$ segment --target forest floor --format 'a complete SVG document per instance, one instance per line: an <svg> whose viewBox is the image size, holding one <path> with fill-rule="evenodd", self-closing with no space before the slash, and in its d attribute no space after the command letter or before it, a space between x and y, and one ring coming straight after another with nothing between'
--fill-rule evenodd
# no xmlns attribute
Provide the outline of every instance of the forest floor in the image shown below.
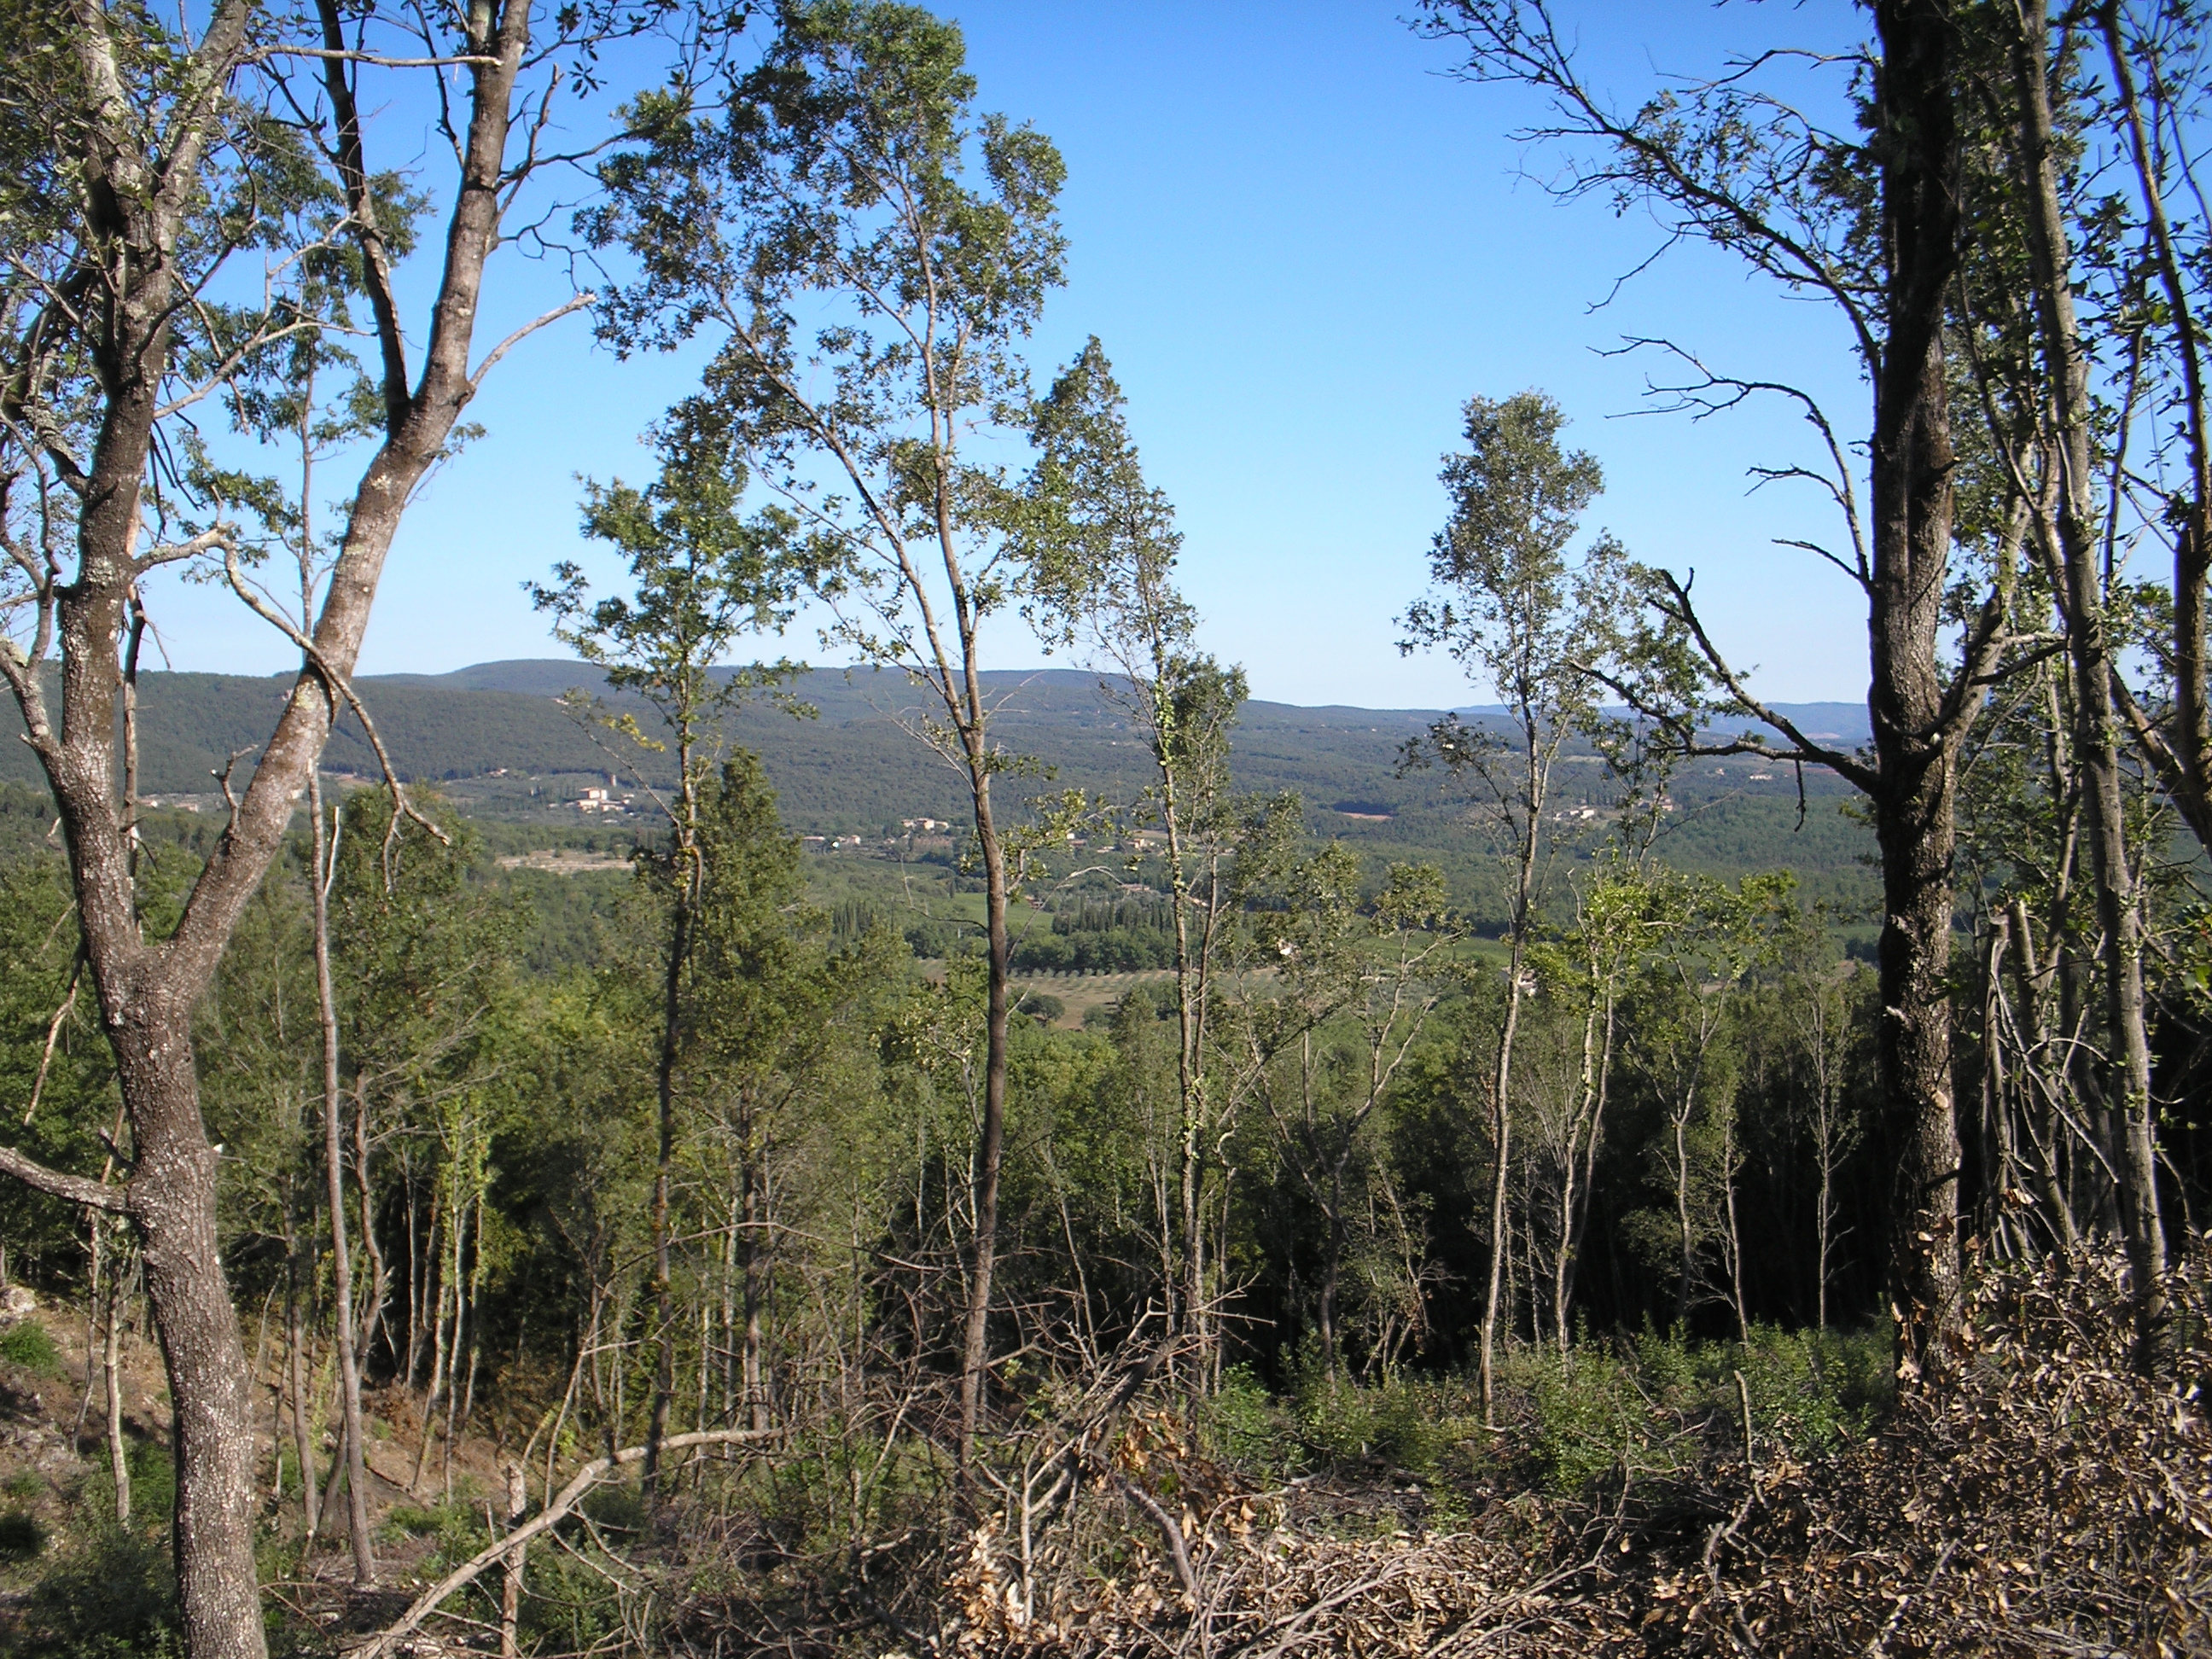
<svg viewBox="0 0 2212 1659"><path fill-rule="evenodd" d="M131 1522L117 1525L102 1366L88 1364L84 1310L42 1300L26 1309L21 1287L6 1291L0 1316L0 1655L49 1653L53 1599L105 1597L112 1619L93 1619L82 1653L119 1656L137 1650L131 1640L101 1641L100 1625L128 1626L141 1613L157 1619L169 1595L165 1559L174 1483L169 1452L170 1397L157 1346L142 1333L126 1329L119 1346L124 1443L131 1493ZM267 1520L260 1565L268 1595L306 1622L371 1631L404 1608L441 1548L438 1529L453 1506L473 1507L503 1487L503 1449L495 1438L466 1431L454 1437L450 1458L437 1427L416 1481L422 1431L420 1395L392 1387L364 1395L371 1512L383 1589L366 1597L350 1591L342 1491L311 1552L301 1548L307 1531L291 1419L277 1419L276 1404L284 1381L271 1356L282 1351L270 1330L258 1343L255 1449ZM338 1442L328 1363L309 1379L318 1473L327 1481Z"/></svg>
<svg viewBox="0 0 2212 1659"><path fill-rule="evenodd" d="M770 1457L690 1466L655 1522L621 1483L532 1561L521 1650L853 1659L1165 1656L1632 1655L2093 1655L2157 1659L2212 1653L2212 1431L2204 1415L2212 1295L2197 1266L2176 1270L2170 1364L2139 1374L2115 1259L1988 1272L1952 1366L1888 1405L1879 1339L1759 1331L1750 1344L1594 1343L1569 1358L1518 1351L1501 1368L1497 1429L1485 1428L1468 1378L1310 1379L1279 1395L1234 1371L1206 1402L1164 1394L1099 1426L1074 1498L1032 1550L991 1504L910 1482L864 1548L826 1524L851 1437L835 1425L791 1425ZM135 1520L115 1528L100 1401L86 1412L83 1314L46 1304L0 1325L0 1651L70 1659L166 1655L167 1398L150 1343L127 1343L124 1376ZM280 1652L337 1656L398 1616L424 1583L483 1546L508 1449L480 1435L433 1451L416 1486L420 1404L393 1390L371 1400L380 1590L353 1592L342 1540L303 1555L289 1426L277 1444L273 1364L263 1375L259 1467L270 1486L261 1568ZM403 1650L420 1659L498 1650L485 1585Z"/></svg>

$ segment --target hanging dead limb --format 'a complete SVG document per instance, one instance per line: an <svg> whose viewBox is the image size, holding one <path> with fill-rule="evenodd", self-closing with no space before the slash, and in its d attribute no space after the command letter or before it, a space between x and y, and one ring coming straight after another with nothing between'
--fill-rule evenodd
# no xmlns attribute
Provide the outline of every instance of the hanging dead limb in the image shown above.
<svg viewBox="0 0 2212 1659"><path fill-rule="evenodd" d="M398 1620L364 1644L350 1650L349 1659L383 1659L397 1651L398 1644L438 1610L441 1604L514 1552L561 1522L588 1492L617 1468L643 1462L647 1448L641 1445L623 1449L584 1465L540 1514L518 1525L424 1591ZM776 1437L777 1431L714 1430L684 1433L663 1437L659 1449L665 1454L692 1447L762 1443Z"/></svg>
<svg viewBox="0 0 2212 1659"><path fill-rule="evenodd" d="M469 379L469 392L471 397L478 391L492 368L518 344L532 334L572 313L592 305L599 296L593 291L587 290L579 293L562 305L546 312L515 329L495 345L483 360Z"/></svg>
<svg viewBox="0 0 2212 1659"><path fill-rule="evenodd" d="M361 64L378 68L394 69L439 68L496 64L499 60L493 57L465 54L428 57L392 57L355 50L319 49L295 46L271 46L259 50L249 55L248 62L264 62L280 58L302 58Z"/></svg>
<svg viewBox="0 0 2212 1659"><path fill-rule="evenodd" d="M37 1110L58 1045L60 1032L75 1007L81 983L84 960L81 949L72 970L66 994L49 1024L40 1063L22 1122L27 1127L31 1124Z"/></svg>

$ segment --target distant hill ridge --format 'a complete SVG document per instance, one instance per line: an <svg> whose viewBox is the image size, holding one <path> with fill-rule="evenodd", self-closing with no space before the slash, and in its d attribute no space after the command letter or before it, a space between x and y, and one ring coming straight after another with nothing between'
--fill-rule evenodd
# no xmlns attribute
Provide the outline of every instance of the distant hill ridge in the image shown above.
<svg viewBox="0 0 2212 1659"><path fill-rule="evenodd" d="M672 762L581 726L556 701L572 686L605 691L604 676L588 665L556 659L476 664L447 674L368 676L356 682L397 766L410 781L476 780L497 773L548 778L610 772L665 781ZM924 706L922 691L893 672L827 670L805 675L792 690L818 713L799 720L761 696L748 696L721 720L724 739L759 752L794 829L869 830L917 814L964 819L965 799L957 774L911 738L889 715ZM1310 707L1256 700L1246 704L1234 741L1237 787L1250 792L1298 791L1322 827L1392 815L1401 834L1424 818L1443 835L1447 817L1458 821L1435 774L1398 776L1400 749L1443 711ZM983 683L1002 703L996 732L1006 746L1057 768L1056 781L1006 775L1000 787L1015 797L1073 784L1130 799L1150 781L1142 749L1087 671L1058 668L987 672ZM142 775L149 794L211 793L213 774L241 749L240 777L276 720L293 678L155 672L142 678ZM1800 726L1854 743L1865 732L1864 711L1849 704L1790 705ZM343 715L325 756L329 769L373 775L375 757L349 714ZM20 742L0 743L0 778L37 783L34 759ZM1586 766L1565 785L1572 800L1609 801L1613 787Z"/></svg>
<svg viewBox="0 0 2212 1659"><path fill-rule="evenodd" d="M564 659L522 659L476 664L445 674L365 677L358 683L364 687L386 684L497 691L556 696L576 686L605 688L593 665ZM1044 715L1079 702L1087 709L1096 708L1100 675L1081 669L1053 668L1021 671L986 671L980 678L989 688L1033 694L1016 699L1015 714ZM1353 705L1297 705L1253 698L1245 706L1241 724L1249 729L1281 723L1369 725L1385 720L1413 731L1425 728L1447 711L1430 708L1374 709ZM1812 738L1856 744L1870 736L1867 711L1863 702L1818 702L1771 705ZM838 697L823 688L858 682L854 695L863 706L873 708L871 679L896 680L896 675L869 668L818 668L794 684L795 694L818 705ZM1504 704L1460 705L1454 712L1477 716L1501 714ZM902 687L893 693L902 700L916 694Z"/></svg>

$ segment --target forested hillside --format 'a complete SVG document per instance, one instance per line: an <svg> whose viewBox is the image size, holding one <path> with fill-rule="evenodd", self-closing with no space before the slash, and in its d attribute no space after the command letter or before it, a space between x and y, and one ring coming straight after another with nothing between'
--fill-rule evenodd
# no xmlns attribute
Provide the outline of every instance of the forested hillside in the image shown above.
<svg viewBox="0 0 2212 1659"><path fill-rule="evenodd" d="M1606 528L1593 413L1514 385L1462 387L1424 576L1389 599L1400 650L1465 679L1458 709L1302 708L1257 699L1190 596L1218 538L1186 539L1102 339L1048 331L1078 304L1060 149L981 85L959 22L897 0L714 6L186 2L172 13L81 0L0 16L0 1649L63 1659L1097 1657L2212 1653L2212 230L2195 182L2212 68L2195 5L1996 6L1933 0L1754 13L1757 51L1604 92L1577 41L1641 21L1516 0L1423 0L1411 25L1470 113L1510 108L1564 213L1590 195L1698 265L1672 339L1636 339L1656 412L1783 411L1804 429L1751 468L1833 514L1780 544L1827 585L1752 594L1763 615L1825 594L1864 698L1771 702L1697 579ZM514 573L556 656L415 677L356 672L379 591L429 487L514 502L462 465L498 375L573 401L580 316L622 375L658 361L647 482L577 481L582 556ZM294 665L266 679L160 671L184 580L268 629ZM1760 352L1735 274L1766 303L1819 306L1834 364L1709 364L1696 339ZM1370 349L1310 292L1273 355ZM849 672L771 661L803 615ZM1024 20L1079 46L1139 13ZM1373 493L1344 465L1267 488ZM1315 607L1380 567L1347 545Z"/></svg>
<svg viewBox="0 0 2212 1659"><path fill-rule="evenodd" d="M574 717L559 699L580 686L615 711L644 708L585 664L550 660L481 665L439 677L365 677L356 683L401 778L437 787L460 811L514 832L499 836L501 850L569 839L579 824L636 827L634 818L578 814L576 797L611 773L665 787L672 760ZM1419 855L1444 863L1459 902L1479 910L1493 904L1483 836L1462 790L1431 773L1404 771L1402 749L1440 716L1437 711L1304 708L1254 699L1241 705L1237 723L1237 785L1255 795L1297 793L1311 834L1346 838L1381 857ZM920 706L902 674L818 671L792 684L785 706L760 692L715 714L715 742L758 754L795 833L861 836L872 847L910 818L965 821L957 781L897 724ZM1802 816L1793 773L1773 766L1717 761L1686 769L1672 787L1681 811L1667 830L1669 860L1705 873L1731 876L1779 866L1797 872L1807 892L1854 913L1869 905L1869 839L1836 808L1849 794L1824 768L1808 771ZM1148 762L1089 672L984 672L1004 744L1049 769L1049 775L1006 780L1017 800L1072 787L1122 799L1142 790ZM140 681L141 787L158 801L219 806L215 775L234 752L236 781L251 778L255 743L287 694L288 681L148 672ZM323 764L340 777L374 778L379 763L354 716L341 712ZM1863 708L1788 704L1776 711L1845 746L1863 741ZM1613 807L1619 788L1585 743L1559 807ZM0 775L33 786L38 775L17 723L15 745L0 749Z"/></svg>

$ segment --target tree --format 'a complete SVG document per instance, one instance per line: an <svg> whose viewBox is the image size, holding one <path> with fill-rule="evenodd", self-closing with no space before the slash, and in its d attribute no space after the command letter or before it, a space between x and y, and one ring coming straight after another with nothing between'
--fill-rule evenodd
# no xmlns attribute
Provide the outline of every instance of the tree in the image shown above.
<svg viewBox="0 0 2212 1659"><path fill-rule="evenodd" d="M908 727L958 770L966 783L986 900L987 1042L963 1341L959 1449L963 1467L972 1451L985 1385L1006 1112L1009 851L992 784L1013 762L994 738L994 706L980 681L985 624L1015 600L1022 574L1006 537L1016 493L982 435L1029 408L1022 343L1062 270L1063 242L1054 210L1064 170L1057 150L1033 129L971 112L975 89L958 29L911 5L823 0L785 9L780 34L719 119L679 94L641 100L634 114L650 146L605 170L611 202L587 222L596 242L627 247L642 268L602 309L601 336L621 350L672 346L705 333L714 343L702 390L669 417L686 443L738 456L775 502L767 515L807 588L831 616L826 638L908 677L927 699Z"/></svg>
<svg viewBox="0 0 2212 1659"><path fill-rule="evenodd" d="M2135 294L2124 326L2132 380L2142 380L2140 406L2160 406L2171 421L2171 436L2154 433L2149 447L2155 455L2179 447L2180 483L2141 516L2145 530L2170 542L2172 551L2171 643L2165 665L2172 686L2164 708L2143 706L2122 683L2115 688L2130 732L2201 844L2212 845L2212 692L2208 687L2208 616L2212 614L2212 385L2203 327L2204 223L2172 218L2166 200L2176 188L2190 191L2184 112L2202 95L2201 14L2193 4L2135 8L2108 0L2092 11L2109 76L2106 112L2130 165L2149 292ZM2125 444L2139 387L2131 384L2115 442ZM2054 309L2063 264L2053 263L2047 305ZM2037 21L2024 32L2037 41L2047 38L2048 24ZM2029 149L2031 166L2048 161ZM2023 55L2038 47L2023 39Z"/></svg>
<svg viewBox="0 0 2212 1659"><path fill-rule="evenodd" d="M803 1207L809 1192L835 1194L843 1160L836 1141L850 1133L873 1087L873 1059L864 1051L885 1012L892 980L886 934L875 931L839 949L830 948L823 912L807 904L798 843L785 830L758 759L742 750L727 758L703 791L698 846L701 876L684 1023L687 1090L712 1111L702 1164L720 1151L736 1177L723 1214L701 1218L702 1231L721 1223L733 1259L722 1312L725 1351L736 1358L737 1386L724 1392L749 1428L765 1432L771 1419L769 1321L787 1232L814 1220Z"/></svg>
<svg viewBox="0 0 2212 1659"><path fill-rule="evenodd" d="M1846 323L1871 392L1864 517L1846 440L1814 398L1784 382L1711 371L1690 350L1666 345L1689 369L1683 384L1664 389L1675 407L1705 414L1770 394L1794 402L1812 426L1831 469L1771 468L1764 477L1813 479L1833 497L1850 538L1845 555L1812 547L1857 586L1867 604L1872 757L1849 755L1812 738L1753 692L1706 630L1683 580L1650 572L1647 591L1672 671L1619 689L1686 754L1753 753L1830 767L1866 794L1880 850L1884 886L1879 1050L1891 1184L1889 1281L1900 1376L1911 1380L1942 1353L1960 1303L1959 1154L1952 1077L1951 955L1956 776L1960 751L2008 647L2015 544L2000 544L1960 608L1954 594L1954 444L1945 330L1966 240L1967 176L1960 142L1961 9L1945 0L1877 0L1875 49L1839 61L1861 78L1861 139L1823 130L1757 78L1795 58L1772 52L1715 80L1656 95L1632 113L1618 113L1583 80L1544 0L1430 0L1425 27L1465 47L1464 77L1530 85L1547 95L1557 118L1529 137L1593 143L1601 155L1571 164L1562 193L1626 195L1657 209L1670 240L1698 238L1735 253L1788 291L1830 301ZM1714 740L1711 720L1757 720L1778 735ZM1942 635L1962 619L1953 666L1946 666Z"/></svg>
<svg viewBox="0 0 2212 1659"><path fill-rule="evenodd" d="M702 793L719 747L706 722L754 684L788 678L788 664L756 672L720 666L743 633L782 626L787 594L764 534L735 511L746 480L719 456L685 449L676 441L666 447L660 477L644 492L620 484L590 487L584 524L586 533L618 546L628 557L634 594L592 599L584 572L572 561L556 566L554 587L526 584L538 607L554 614L556 637L605 672L607 686L648 702L669 735L665 742L643 731L633 713L590 715L597 702L580 690L571 693L572 708L651 751L675 747L676 777L672 795L657 799L671 830L658 872L669 898L667 945L662 970L662 1022L655 1079L659 1145L650 1218L656 1379L643 1473L648 1492L659 1491L659 1449L674 1396L674 1311L670 1275L670 1182L676 1148L678 1069L684 1045L684 988L706 871L701 848Z"/></svg>
<svg viewBox="0 0 2212 1659"><path fill-rule="evenodd" d="M1551 1290L1555 1345L1563 1358L1568 1351L1570 1314L1609 1101L1613 1070L1620 1042L1620 1010L1650 945L1670 927L1671 883L1665 876L1620 858L1575 890L1576 926L1540 959L1540 969L1578 1018L1575 1063L1564 1105L1552 1118L1557 1210Z"/></svg>
<svg viewBox="0 0 2212 1659"><path fill-rule="evenodd" d="M1664 921L1655 932L1636 1017L1638 1060L1656 1097L1662 1122L1654 1162L1665 1173L1676 1255L1674 1328L1686 1330L1695 1304L1710 1291L1703 1264L1708 1245L1717 1243L1740 1340L1748 1340L1749 1322L1742 1281L1742 1244L1735 1196L1739 1161L1736 1120L1740 1048L1732 1033L1741 990L1749 974L1772 957L1774 923L1795 882L1784 874L1745 878L1734 890L1720 883L1678 878L1664 885Z"/></svg>
<svg viewBox="0 0 2212 1659"><path fill-rule="evenodd" d="M1830 1294L1834 1268L1838 1202L1835 1190L1838 1171L1858 1142L1861 1127L1847 1094L1857 1001L1856 963L1827 961L1805 932L1794 942L1799 955L1784 978L1784 997L1805 1071L1796 1091L1796 1102L1809 1146L1815 1178L1814 1281L1814 1328L1824 1332L1830 1328Z"/></svg>
<svg viewBox="0 0 2212 1659"><path fill-rule="evenodd" d="M342 702L362 713L349 683L385 560L410 499L447 449L484 374L532 325L479 357L473 345L487 264L520 191L546 160L534 138L563 54L627 26L611 15L566 14L550 38L535 41L530 0L495 0L404 22L327 4L274 18L241 0L216 0L197 33L86 0L64 16L38 14L56 52L8 58L8 143L30 149L0 258L0 377L11 631L0 663L64 823L90 975L121 1079L134 1156L129 1181L112 1189L8 1155L8 1171L58 1196L128 1215L137 1231L176 1409L179 1479L175 1542L186 1645L193 1655L258 1655L265 1645L253 1571L249 1381L216 1239L216 1161L202 1120L189 1023L242 911L271 862ZM166 566L218 555L243 596L254 553L226 513L287 510L259 480L199 460L149 489L157 455L194 453L162 436L201 398L251 378L286 341L331 321L307 285L318 252L341 255L369 313L379 364L363 399L377 416L313 615L266 610L308 661L167 936L145 929L134 881L132 801L119 798L148 577ZM428 61L465 88L445 129L456 163L417 366L410 367L395 273L407 211L369 157L362 76ZM233 304L219 284L235 254L265 256L266 295ZM43 663L58 647L61 710L52 713Z"/></svg>
<svg viewBox="0 0 2212 1659"><path fill-rule="evenodd" d="M1170 1308L1180 1292L1182 1328L1199 1346L1199 1376L1206 1377L1217 1339L1207 1310L1213 1299L1206 1245L1207 1183L1216 1142L1229 1132L1207 1073L1213 971L1224 936L1224 866L1233 825L1228 762L1230 733L1247 690L1243 675L1196 648L1197 615L1172 582L1182 541L1164 494L1148 485L1126 425L1125 401L1098 341L1094 337L1036 406L1030 429L1040 455L1024 492L1028 516L1018 532L1030 577L1031 614L1045 638L1073 650L1102 674L1101 695L1141 736L1153 774L1132 814L1139 824L1156 823L1165 840L1164 860L1175 935L1177 1033L1179 1271L1170 1273Z"/></svg>
<svg viewBox="0 0 2212 1659"><path fill-rule="evenodd" d="M1431 573L1437 594L1414 603L1405 616L1408 642L1446 650L1477 684L1491 686L1506 706L1502 731L1449 715L1406 750L1407 766L1443 765L1472 795L1474 809L1507 866L1507 997L1492 1059L1489 1095L1493 1164L1490 1200L1491 1258L1478 1364L1485 1419L1494 1425L1494 1352L1505 1256L1514 1048L1522 1000L1532 988L1528 954L1535 933L1546 855L1560 832L1552 811L1552 774L1570 737L1594 730L1624 553L1603 536L1576 562L1568 555L1584 510L1603 486L1595 459L1559 447L1565 417L1554 401L1530 392L1501 402L1473 398L1464 408L1468 452L1446 456L1442 477L1453 498L1452 519L1431 546Z"/></svg>

